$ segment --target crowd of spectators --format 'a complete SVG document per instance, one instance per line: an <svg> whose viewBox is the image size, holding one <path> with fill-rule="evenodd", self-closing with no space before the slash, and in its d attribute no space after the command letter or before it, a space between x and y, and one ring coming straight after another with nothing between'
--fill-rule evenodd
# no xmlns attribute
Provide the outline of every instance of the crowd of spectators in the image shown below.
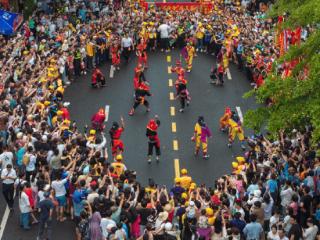
<svg viewBox="0 0 320 240"><path fill-rule="evenodd" d="M142 186L136 179L136 171L127 170L120 155L114 163L108 156L105 136L81 132L70 118L68 104L63 98L65 87L78 79L81 75L91 71L94 65L100 65L108 61L110 44L117 40L120 46L122 39L130 37L135 45L142 36L148 36L150 50L158 46L158 27L164 23L168 25L170 47L182 48L188 40L193 42L198 51L214 55L226 65L232 60L238 64L240 70L244 69L249 79L254 82L254 72L258 70L260 74L279 57L279 50L274 40L273 27L276 21L265 18L257 1L243 1L240 5L227 0L225 4L216 1L214 11L207 16L197 12L167 12L151 7L146 13L135 3L115 1L111 2L79 1L55 1L54 5L41 5L14 37L1 37L0 61L1 71L0 106L1 178L3 182L2 191L9 208L13 210L14 192L16 188L21 216L20 226L26 230L31 228L30 222L39 224L38 238L42 240L45 228L51 240L51 221L54 215L57 221L62 222L69 218L75 221L77 240L130 239L229 239L312 240L317 237L320 218L319 192L320 150L311 146L311 126L299 131L295 130L289 133L281 132L278 140L273 141L259 134L248 139L249 150L232 162L232 174L219 177L213 186L197 185L185 169L181 169L181 177L175 179L173 188L162 187L150 179L148 186ZM304 29L302 36L306 37L310 29Z"/></svg>

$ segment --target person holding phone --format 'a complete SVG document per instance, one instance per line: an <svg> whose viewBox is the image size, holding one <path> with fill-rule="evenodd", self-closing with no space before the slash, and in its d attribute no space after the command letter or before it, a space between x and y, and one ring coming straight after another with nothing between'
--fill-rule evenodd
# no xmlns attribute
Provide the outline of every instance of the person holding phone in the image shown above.
<svg viewBox="0 0 320 240"><path fill-rule="evenodd" d="M1 178L3 181L2 188L2 192L5 199L10 210L13 210L14 198L14 184L16 177L17 179L16 171L13 169L11 164L7 164L6 168L2 170L1 174Z"/></svg>

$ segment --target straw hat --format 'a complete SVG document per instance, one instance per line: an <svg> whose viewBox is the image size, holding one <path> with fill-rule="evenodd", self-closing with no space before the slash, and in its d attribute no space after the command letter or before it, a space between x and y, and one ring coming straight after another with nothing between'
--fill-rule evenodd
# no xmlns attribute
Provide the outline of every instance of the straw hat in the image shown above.
<svg viewBox="0 0 320 240"><path fill-rule="evenodd" d="M168 212L164 211L165 212L161 212L158 217L160 221L164 222L165 221L167 220L168 216Z"/></svg>

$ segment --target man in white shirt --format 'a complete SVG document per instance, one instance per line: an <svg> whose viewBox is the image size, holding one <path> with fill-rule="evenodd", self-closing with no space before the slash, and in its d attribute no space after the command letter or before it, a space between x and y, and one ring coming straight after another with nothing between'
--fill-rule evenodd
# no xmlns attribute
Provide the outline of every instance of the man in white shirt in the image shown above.
<svg viewBox="0 0 320 240"><path fill-rule="evenodd" d="M161 51L164 51L165 48L166 52L170 51L169 48L169 41L170 27L167 23L163 23L158 27L157 31L160 32L160 41Z"/></svg>
<svg viewBox="0 0 320 240"><path fill-rule="evenodd" d="M103 151L106 145L107 141L106 140L106 136L105 138L104 133L102 133L102 141L101 138L97 138L95 143L93 143L89 141L88 140L86 146L90 148L90 149L94 149L96 152L100 151L101 155L102 156L104 152L105 151Z"/></svg>
<svg viewBox="0 0 320 240"><path fill-rule="evenodd" d="M9 151L7 146L5 146L2 154L0 154L0 157L1 169L5 169L8 164L12 164L10 165L14 164L12 163L13 159L13 153Z"/></svg>
<svg viewBox="0 0 320 240"><path fill-rule="evenodd" d="M58 217L57 215L57 220L62 222L65 220L64 213L64 209L67 203L66 194L66 190L65 185L67 182L69 178L69 174L67 178L63 179L62 178L62 172L58 172L56 177L57 179L53 181L51 185L52 187L55 191L55 196L58 202L59 210Z"/></svg>
<svg viewBox="0 0 320 240"><path fill-rule="evenodd" d="M17 179L16 171L13 169L11 164L8 164L5 169L2 170L1 175L1 179L3 180L2 189L3 195L7 203L10 210L14 209L13 208L14 200L14 184L16 177Z"/></svg>
<svg viewBox="0 0 320 240"><path fill-rule="evenodd" d="M133 41L131 37L129 37L128 33L125 33L124 36L121 41L121 48L123 55L126 60L127 64L130 58L131 51L135 50L134 49Z"/></svg>
<svg viewBox="0 0 320 240"><path fill-rule="evenodd" d="M29 159L27 164L26 165L26 180L29 181L30 181L30 177L35 174L36 166L35 167L37 158L33 153L33 147L29 146L27 150L26 157L28 157L28 159Z"/></svg>
<svg viewBox="0 0 320 240"><path fill-rule="evenodd" d="M102 230L102 233L105 238L108 238L108 233L107 228L112 226L116 227L116 223L115 221L111 219L112 213L112 211L110 210L108 210L104 213L102 213L102 217L101 219L100 226Z"/></svg>
<svg viewBox="0 0 320 240"><path fill-rule="evenodd" d="M278 235L280 240L289 240L287 236L286 238L285 232L283 228L279 228L278 231Z"/></svg>
<svg viewBox="0 0 320 240"><path fill-rule="evenodd" d="M286 210L286 207L290 204L291 200L292 197L294 193L291 187L291 182L288 180L287 180L285 185L284 188L281 189L280 194L281 200L281 204L284 210L285 208Z"/></svg>

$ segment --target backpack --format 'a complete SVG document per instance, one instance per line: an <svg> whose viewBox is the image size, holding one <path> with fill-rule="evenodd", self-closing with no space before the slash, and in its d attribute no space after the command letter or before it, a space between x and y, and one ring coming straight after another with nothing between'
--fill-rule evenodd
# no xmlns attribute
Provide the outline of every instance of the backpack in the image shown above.
<svg viewBox="0 0 320 240"><path fill-rule="evenodd" d="M29 154L25 154L23 157L22 162L24 166L27 166L29 164L30 160L30 155Z"/></svg>

